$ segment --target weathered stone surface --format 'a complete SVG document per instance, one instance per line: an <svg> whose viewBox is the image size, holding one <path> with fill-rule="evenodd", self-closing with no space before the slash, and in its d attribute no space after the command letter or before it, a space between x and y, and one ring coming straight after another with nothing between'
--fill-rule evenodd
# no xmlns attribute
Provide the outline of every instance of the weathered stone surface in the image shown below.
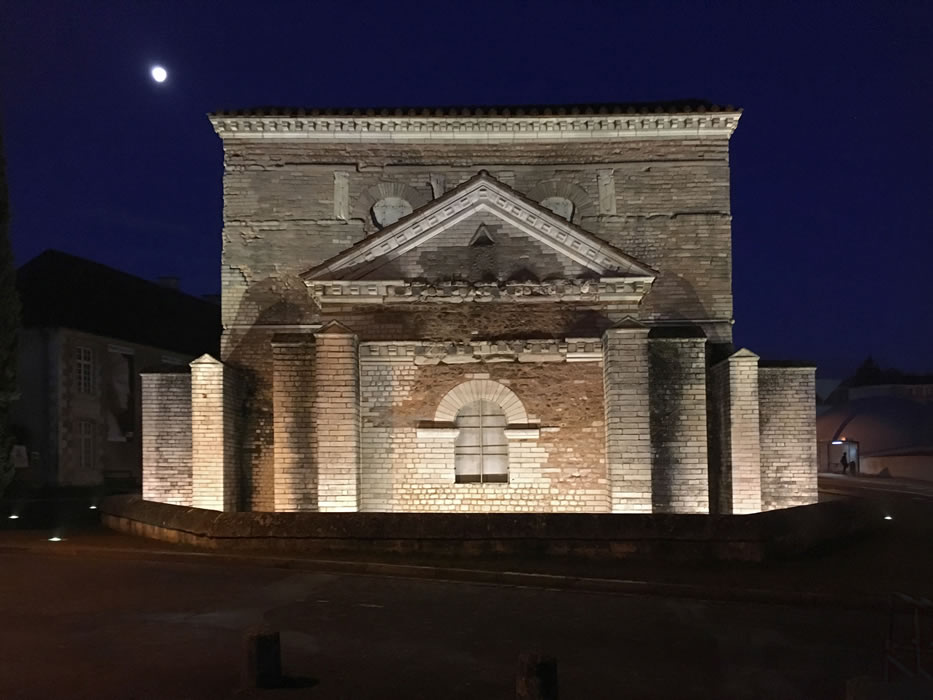
<svg viewBox="0 0 933 700"><path fill-rule="evenodd" d="M685 561L716 559L727 561L761 561L773 557L800 556L815 547L882 527L883 521L876 505L858 501L835 501L743 516L714 516L669 514L463 513L225 513L145 501L136 496L115 496L104 500L99 508L106 525L122 531L169 541L212 548L314 553L352 552L363 555L414 553L450 558L497 555L554 556L584 559L652 558Z"/></svg>
<svg viewBox="0 0 933 700"><path fill-rule="evenodd" d="M213 120L225 146L222 363L192 367L192 503L206 507L263 511L637 512L706 513L709 508L746 512L815 500L815 468L804 448L810 439L805 382L773 382L745 361L709 370L707 357L721 358L732 352L731 230L728 142L738 116L726 113L523 117L407 116L217 116ZM507 459L507 482L463 482L456 469L486 445L458 444L466 436L495 443L495 460ZM448 405L452 396L489 404L507 423L463 433ZM153 453L168 485L180 466ZM777 445L775 434L786 428L793 437Z"/></svg>

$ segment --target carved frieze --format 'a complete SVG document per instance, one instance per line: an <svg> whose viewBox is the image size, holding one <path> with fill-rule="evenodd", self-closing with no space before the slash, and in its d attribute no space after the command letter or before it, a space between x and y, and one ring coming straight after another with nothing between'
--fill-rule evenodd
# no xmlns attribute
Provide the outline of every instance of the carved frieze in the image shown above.
<svg viewBox="0 0 933 700"><path fill-rule="evenodd" d="M448 304L503 302L526 303L558 302L623 303L637 304L650 288L653 278L646 277L559 280L543 282L485 282L475 283L460 281L429 283L400 281L355 281L305 280L311 295L318 304L411 304L415 303Z"/></svg>

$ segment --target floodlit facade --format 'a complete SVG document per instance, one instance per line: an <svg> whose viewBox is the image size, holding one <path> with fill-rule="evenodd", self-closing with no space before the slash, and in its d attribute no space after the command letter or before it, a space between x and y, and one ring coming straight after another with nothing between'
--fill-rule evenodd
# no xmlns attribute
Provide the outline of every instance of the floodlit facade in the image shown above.
<svg viewBox="0 0 933 700"><path fill-rule="evenodd" d="M144 498L220 510L291 511L619 512L746 513L816 501L813 367L763 365L752 352L732 346L731 236L729 142L741 113L694 101L682 104L530 108L327 111L269 110L212 114L211 121L224 146L223 340L220 359L203 356L186 372L144 376Z"/></svg>

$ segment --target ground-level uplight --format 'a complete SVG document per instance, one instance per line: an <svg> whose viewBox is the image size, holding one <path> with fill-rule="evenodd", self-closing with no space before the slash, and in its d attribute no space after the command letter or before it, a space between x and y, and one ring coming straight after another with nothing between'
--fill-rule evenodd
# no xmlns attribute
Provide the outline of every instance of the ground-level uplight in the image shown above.
<svg viewBox="0 0 933 700"><path fill-rule="evenodd" d="M48 538L48 541L53 542L59 542L63 540L61 538L57 536L53 536L53 537Z"/></svg>

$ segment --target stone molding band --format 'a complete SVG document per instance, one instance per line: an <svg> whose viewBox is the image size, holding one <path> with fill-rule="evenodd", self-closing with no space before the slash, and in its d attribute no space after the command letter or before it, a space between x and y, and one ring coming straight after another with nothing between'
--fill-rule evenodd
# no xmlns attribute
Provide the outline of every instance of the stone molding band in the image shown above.
<svg viewBox="0 0 933 700"><path fill-rule="evenodd" d="M441 141L466 143L596 139L619 138L639 138L730 137L738 123L741 112L672 114L628 114L583 116L489 117L339 117L234 116L212 115L210 119L216 133L226 139L299 139L329 142L398 142Z"/></svg>

